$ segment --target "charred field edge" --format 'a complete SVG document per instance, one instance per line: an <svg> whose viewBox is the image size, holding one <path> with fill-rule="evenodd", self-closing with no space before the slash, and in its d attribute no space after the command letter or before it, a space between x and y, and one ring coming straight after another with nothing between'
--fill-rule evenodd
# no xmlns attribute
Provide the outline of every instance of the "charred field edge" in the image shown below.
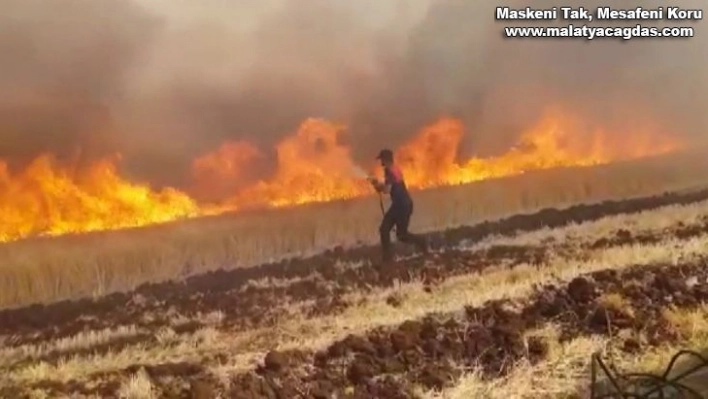
<svg viewBox="0 0 708 399"><path fill-rule="evenodd" d="M13 345L40 342L50 337L61 338L82 331L87 327L95 329L136 322L136 316L150 310L161 308L160 304L169 304L189 314L204 308L226 312L228 325L232 327L251 327L255 324L274 323L278 320L258 320L258 315L263 318L262 308L272 307L274 299L285 294L296 300L323 299L311 309L314 315L338 306L347 306L337 299L350 290L390 286L396 281L409 281L413 279L428 281L480 270L493 263L504 259L519 263L540 263L545 257L545 248L535 247L493 248L485 252L466 253L453 249L464 240L477 241L492 235L510 236L516 233L536 230L544 227L555 228L574 223L588 222L608 216L637 213L669 205L686 205L708 199L708 189L690 193L672 193L621 201L606 201L594 204L582 204L563 209L545 209L532 214L518 215L496 221L427 234L433 250L441 250L445 257L436 255L441 263L435 268L428 268L422 258L416 256L381 273L372 260L378 258L378 246L367 246L346 250L339 248L306 258L294 258L254 267L210 272L181 281L142 285L132 292L112 294L98 299L69 300L46 305L39 304L21 308L0 310L0 334L18 337ZM267 277L304 280L287 287L262 289L244 286L249 282ZM651 237L637 237L620 230L615 238L598 241L592 245L598 247L650 241ZM326 290L306 278L316 273L325 280L337 282L333 289ZM698 225L673 232L679 237L694 236L705 230ZM361 262L363 266L342 271L332 266L339 262ZM228 293L240 289L238 307ZM149 328L160 327L160 319L144 325ZM136 303L135 296L141 297L140 303ZM194 331L201 325L191 325ZM405 255L411 252L398 251Z"/></svg>
<svg viewBox="0 0 708 399"><path fill-rule="evenodd" d="M605 270L584 274L565 284L541 286L524 299L490 301L479 307L469 307L453 314L430 314L421 319L407 321L395 326L380 327L361 335L350 335L320 351L271 351L265 357L262 365L250 372L238 374L231 379L227 398L328 398L333 397L362 398L415 398L413 387L441 389L449 386L466 371L479 370L484 378L492 379L507 375L519 361L525 360L533 364L547 358L549 338L534 332L550 324L559 326L559 341L566 342L582 336L599 335L611 337L618 350L628 354L635 354L652 347L681 342L681 333L663 314L664 309L692 310L708 301L708 262L705 257L687 263L676 265L657 264L632 266L621 271ZM190 363L169 363L158 365L134 365L126 369L92 376L94 382L89 386L79 382L31 384L52 394L73 393L96 394L102 397L115 397L122 376L144 370L164 397L189 398L196 391L217 392L219 385L202 365ZM608 295L619 296L623 301L606 301Z"/></svg>

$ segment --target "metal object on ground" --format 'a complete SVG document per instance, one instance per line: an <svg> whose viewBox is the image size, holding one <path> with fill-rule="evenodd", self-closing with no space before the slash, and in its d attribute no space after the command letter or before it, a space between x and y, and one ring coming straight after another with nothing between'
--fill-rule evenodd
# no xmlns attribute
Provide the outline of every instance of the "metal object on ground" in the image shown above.
<svg viewBox="0 0 708 399"><path fill-rule="evenodd" d="M599 353L593 354L591 368L591 399L617 398L658 399L699 399L708 397L705 392L698 392L701 388L694 385L696 381L708 381L708 359L696 352L687 350L682 350L672 357L665 371L660 375L645 373L630 373L622 374L611 371L602 359ZM681 358L685 358L686 363L693 361L683 371L673 370Z"/></svg>

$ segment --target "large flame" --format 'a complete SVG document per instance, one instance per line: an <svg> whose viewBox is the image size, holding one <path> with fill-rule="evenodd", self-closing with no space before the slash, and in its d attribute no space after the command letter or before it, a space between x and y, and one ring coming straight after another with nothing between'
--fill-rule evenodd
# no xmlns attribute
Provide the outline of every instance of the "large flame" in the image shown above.
<svg viewBox="0 0 708 399"><path fill-rule="evenodd" d="M36 235L53 235L134 227L205 215L256 207L279 207L357 197L371 193L371 189L360 175L360 168L352 159L349 148L339 143L344 126L318 119L308 119L301 124L297 131L280 142L276 148L278 166L270 178L253 181L248 174L252 162L262 158L261 152L249 142L226 142L218 149L195 160L192 166L195 185L191 188L221 201L204 203L173 187L157 190L145 184L130 182L118 175L115 159L106 159L78 172L58 165L50 155L40 156L23 171L12 175L0 160L0 241L8 241ZM517 145L496 157L459 159L459 148L465 133L462 122L446 117L424 128L397 150L397 160L404 170L409 188L422 188L463 183L523 173L527 171L567 166L589 166L665 153L679 149L682 144L670 136L645 127L621 134L599 130L581 133L576 120L560 112L550 111L531 129L523 133Z"/></svg>
<svg viewBox="0 0 708 399"><path fill-rule="evenodd" d="M34 235L59 235L68 233L127 228L169 221L179 218L200 215L200 208L189 196L172 188L156 191L145 185L130 183L117 175L114 159L107 159L77 173L57 165L51 156L43 155L34 160L25 170L15 176L11 176L5 163L0 162L0 213L2 220L0 227L0 241L7 241Z"/></svg>
<svg viewBox="0 0 708 399"><path fill-rule="evenodd" d="M660 133L648 127L621 134L615 134L601 130L592 131L587 134L577 134L580 129L577 121L557 110L550 110L535 127L523 133L516 146L500 156L484 158L473 157L463 161L456 161L458 148L464 133L462 123L453 119L443 119L421 130L415 138L399 149L399 163L403 164L409 186L420 188L467 183L487 179L524 173L528 171L571 166L589 166L667 153L681 148L681 143L669 135Z"/></svg>
<svg viewBox="0 0 708 399"><path fill-rule="evenodd" d="M230 202L236 206L272 206L276 207L349 198L365 194L369 186L361 179L353 178L353 172L356 166L351 157L349 148L338 144L338 137L345 127L318 119L309 119L303 122L295 134L284 139L277 147L278 170L269 180L261 181L237 194Z"/></svg>
<svg viewBox="0 0 708 399"><path fill-rule="evenodd" d="M245 187L249 182L249 165L253 162L263 158L262 153L250 143L245 141L223 143L215 152L203 155L192 162L192 178L195 184L190 191L203 194L204 198L211 200L224 198Z"/></svg>

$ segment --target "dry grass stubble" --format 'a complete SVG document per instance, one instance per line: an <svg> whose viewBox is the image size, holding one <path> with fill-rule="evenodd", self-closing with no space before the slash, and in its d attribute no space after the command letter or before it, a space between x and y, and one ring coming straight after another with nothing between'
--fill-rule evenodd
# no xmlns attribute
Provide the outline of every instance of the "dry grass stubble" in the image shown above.
<svg viewBox="0 0 708 399"><path fill-rule="evenodd" d="M369 197L356 200L306 206L291 209L207 218L140 229L47 239L35 239L0 245L0 308L13 307L129 290L145 282L157 282L220 268L244 267L287 256L311 253L332 246L374 242L379 216L378 204ZM597 167L541 171L513 177L424 191L415 194L417 211L411 229L422 231L438 230L550 207L564 206L581 202L640 196L704 185L708 182L708 161L702 152L689 153Z"/></svg>
<svg viewBox="0 0 708 399"><path fill-rule="evenodd" d="M175 337L176 341L149 347L133 346L118 352L94 356L76 356L67 358L55 365L39 362L6 373L7 381L23 384L41 380L64 381L75 379L80 381L97 372L120 370L136 364L154 364L184 361L198 362L205 356L218 353L228 356L228 362L209 366L213 374L223 381L235 373L253 368L269 349L320 349L350 334L361 334L376 327L398 324L411 319L418 319L429 313L455 313L467 305L478 306L489 300L505 298L521 298L530 293L534 285L570 280L579 274L606 269L620 269L638 264L665 263L677 264L701 255L708 244L708 235L685 241L670 239L654 245L639 245L609 248L595 251L585 256L586 260L580 261L573 257L555 257L539 267L523 265L513 269L490 270L479 275L466 275L447 280L430 295L420 283L402 284L396 288L379 290L368 296L368 301L346 309L342 314L311 319L294 318L280 325L278 329L257 329L234 335L211 328L201 330L192 335ZM386 298L394 291L406 300L395 309L386 303Z"/></svg>
<svg viewBox="0 0 708 399"><path fill-rule="evenodd" d="M538 246L551 243L573 242L578 243L591 243L601 238L611 237L620 229L626 230L635 236L644 233L659 233L676 227L680 224L684 226L697 225L704 222L708 216L708 200L688 205L671 205L652 210L639 212L634 214L624 214L609 216L590 222L578 223L573 223L563 227L551 228L547 227L526 233L503 237L492 236L476 243L463 243L460 247L467 250L476 250L488 248L494 245L527 246Z"/></svg>
<svg viewBox="0 0 708 399"><path fill-rule="evenodd" d="M459 399L478 398L501 399L526 399L564 397L572 397L580 392L587 393L590 386L590 360L593 353L600 352L603 358L623 372L644 372L662 374L668 366L669 359L682 349L708 348L708 305L696 310L688 311L674 311L675 321L673 325L683 332L683 346L665 345L634 356L621 356L613 355L616 341L611 338L599 336L579 337L561 345L556 338L557 332L552 328L546 329L545 334L551 344L548 357L539 364L531 365L523 361L508 376L492 381L485 381L473 373L462 377L455 386L440 392L421 392L421 396L428 399ZM705 395L708 395L708 379L705 374L707 370L681 382Z"/></svg>

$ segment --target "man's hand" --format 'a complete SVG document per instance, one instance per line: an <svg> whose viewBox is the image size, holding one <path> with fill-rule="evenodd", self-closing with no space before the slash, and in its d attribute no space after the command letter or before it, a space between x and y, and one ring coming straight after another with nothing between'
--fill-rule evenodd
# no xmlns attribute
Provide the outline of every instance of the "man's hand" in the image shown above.
<svg viewBox="0 0 708 399"><path fill-rule="evenodd" d="M379 180L372 176L369 176L367 179L378 192L382 192L384 187L383 188L384 185L378 181Z"/></svg>

